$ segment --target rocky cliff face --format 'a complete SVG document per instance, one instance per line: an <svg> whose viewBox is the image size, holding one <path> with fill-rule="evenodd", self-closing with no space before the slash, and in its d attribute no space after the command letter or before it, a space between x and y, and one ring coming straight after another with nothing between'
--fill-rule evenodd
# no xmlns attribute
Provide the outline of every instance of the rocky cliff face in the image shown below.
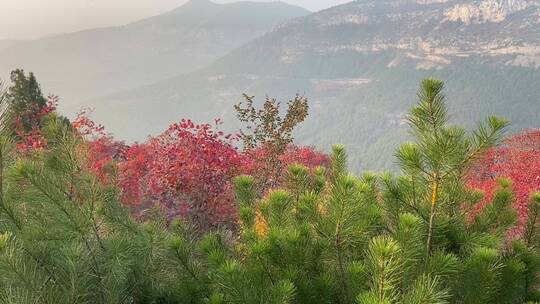
<svg viewBox="0 0 540 304"><path fill-rule="evenodd" d="M327 10L305 18L298 19L279 28L267 37L272 42L274 49L281 47L280 54L281 63L290 64L307 53L315 52L330 55L345 51L350 51L362 54L394 50L397 55L386 64L392 67L407 62L415 62L417 69L427 69L438 68L465 57L478 56L497 64L540 67L540 2L531 0L477 0L473 1L453 0L361 0Z"/></svg>
<svg viewBox="0 0 540 304"><path fill-rule="evenodd" d="M517 0L504 0L500 1L496 0L485 0L477 3L469 3L455 4L452 8L445 11L445 14L450 21L459 21L468 25L472 23L481 24L479 23L496 22L503 22L509 15L527 9L527 8L535 5L535 1Z"/></svg>

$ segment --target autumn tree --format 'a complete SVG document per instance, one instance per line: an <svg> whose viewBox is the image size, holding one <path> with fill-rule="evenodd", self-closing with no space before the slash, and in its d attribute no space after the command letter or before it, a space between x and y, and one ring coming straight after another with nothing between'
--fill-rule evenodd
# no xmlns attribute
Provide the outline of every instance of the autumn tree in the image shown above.
<svg viewBox="0 0 540 304"><path fill-rule="evenodd" d="M266 151L261 149L254 151L259 158L251 154L243 153L236 148L238 137L224 132L219 129L221 122L217 119L214 124L196 124L189 120L183 120L172 125L160 135L150 138L145 142L129 146L114 139L104 128L89 117L90 111L82 111L71 123L77 135L85 139L82 143L87 151L86 164L103 182L117 184L122 193L121 201L130 207L136 216L144 218L156 207L166 213L169 220L176 218L183 218L195 225L201 231L223 227L236 228L237 210L233 200L232 179L238 174L256 174L261 177L264 168L261 162ZM308 147L300 147L289 145L279 157L280 162L285 165L300 163L312 168L327 165L329 157Z"/></svg>
<svg viewBox="0 0 540 304"><path fill-rule="evenodd" d="M257 161L262 164L261 168L262 170L260 182L262 192L278 185L279 181L282 176L284 165L280 158L294 141L293 133L296 127L307 118L309 108L307 99L303 96L297 95L291 100L287 101L285 113L281 113L281 103L275 99L267 97L264 102L261 108L256 107L254 97L244 94L244 101L234 106L239 120L245 125L240 134L243 144L245 152L253 157Z"/></svg>
<svg viewBox="0 0 540 304"><path fill-rule="evenodd" d="M147 212L151 206L159 207L166 211L170 218L179 217L187 218L203 231L221 225L234 225L236 211L233 203L232 178L241 173L241 169L247 158L240 153L231 142L232 138L210 124L196 124L188 119L172 125L164 132L158 136L151 138L144 144L134 145L125 151L125 160L118 164L119 172L119 181L124 193L122 201L137 208L143 213Z"/></svg>
<svg viewBox="0 0 540 304"><path fill-rule="evenodd" d="M125 160L125 151L129 148L124 142L116 140L111 134L105 131L105 127L97 123L90 118L91 111L83 108L71 122L74 134L82 139L80 142L81 148L87 151L85 161L86 167L92 171L99 178L102 183L106 183L113 184L118 186L118 171L117 169L118 163Z"/></svg>

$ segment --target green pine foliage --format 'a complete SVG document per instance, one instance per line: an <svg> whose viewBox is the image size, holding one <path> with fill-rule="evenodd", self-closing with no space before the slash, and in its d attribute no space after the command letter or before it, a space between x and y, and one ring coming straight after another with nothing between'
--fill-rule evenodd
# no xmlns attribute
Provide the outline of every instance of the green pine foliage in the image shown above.
<svg viewBox="0 0 540 304"><path fill-rule="evenodd" d="M172 250L170 243L175 230L166 228L165 221L156 216L155 220L145 223L136 222L118 200L117 188L101 183L85 166L82 139L74 135L71 128L64 123L63 119L50 114L43 129L50 147L46 150L23 156L15 154L9 134L1 134L0 147L0 303L149 303L174 299L174 303L179 303L200 291L187 284L190 280L181 266L186 257ZM177 284L185 278L184 284Z"/></svg>
<svg viewBox="0 0 540 304"><path fill-rule="evenodd" d="M20 112L25 109L31 104L35 104L39 106L44 106L48 100L43 95L39 84L34 74L30 72L27 77L23 69L16 69L11 72L10 79L13 85L9 88L8 97L10 98L16 112Z"/></svg>
<svg viewBox="0 0 540 304"><path fill-rule="evenodd" d="M9 132L3 132L0 142L0 303L200 303L223 304L242 303L431 304L458 303L491 304L534 303L540 301L540 265L538 221L540 214L540 195L532 194L529 221L523 238L510 240L505 233L516 224L511 183L503 179L491 203L477 216L472 217L469 212L480 200L479 194L465 187L462 178L470 164L499 140L507 122L498 118L489 118L472 133L448 124L442 82L429 79L421 84L419 104L411 110L409 120L415 141L404 145L397 151L397 160L402 169L400 175L366 173L358 177L347 173L347 153L342 145L333 147L331 167L311 170L297 164L288 168L284 188L268 191L262 198L254 178L241 175L234 180L238 209L238 233L216 230L201 236L182 221L168 222L157 210L142 222L134 219L119 202L117 188L99 181L85 166L84 142L53 114L48 115L43 130L50 148L23 156L15 153Z"/></svg>

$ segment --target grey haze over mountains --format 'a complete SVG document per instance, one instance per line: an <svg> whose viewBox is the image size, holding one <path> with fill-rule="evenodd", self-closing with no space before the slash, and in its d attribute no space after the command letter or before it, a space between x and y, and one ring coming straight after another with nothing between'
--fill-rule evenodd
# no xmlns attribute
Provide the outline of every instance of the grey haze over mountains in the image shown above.
<svg viewBox="0 0 540 304"><path fill-rule="evenodd" d="M391 166L392 154L396 145L406 140L408 134L405 119L408 108L415 102L418 83L423 77L438 77L447 82L449 104L455 121L469 125L488 114L497 114L511 119L513 130L540 126L540 1L519 0L360 0L292 20L198 71L104 98L95 103L98 115L117 132L131 139L140 139L145 130L158 131L181 116L206 121L218 116L229 122L234 121L232 105L239 101L242 91L262 99L266 95L287 98L297 93L304 94L312 101L311 117L298 134L301 143L328 149L332 143L345 143L351 153L352 165L356 168L378 169ZM145 124L114 124L114 116L104 113L126 113L128 117L144 118ZM378 155L377 159L368 159L367 155Z"/></svg>
<svg viewBox="0 0 540 304"><path fill-rule="evenodd" d="M18 41L17 40L9 39L0 39L0 51L4 49L12 46L18 43Z"/></svg>
<svg viewBox="0 0 540 304"><path fill-rule="evenodd" d="M109 94L116 91L132 88L198 69L249 41L267 32L284 21L308 14L308 10L279 2L267 3L243 2L219 5L206 0L192 0L178 8L167 13L122 26L104 28L47 37L42 39L17 43L8 40L0 41L0 74L5 79L13 68L21 68L35 72L46 92L53 92L61 96L67 111L79 110L69 106L90 98Z"/></svg>
<svg viewBox="0 0 540 304"><path fill-rule="evenodd" d="M121 25L166 12L191 0L0 0L0 39L8 38L21 39L37 39L47 35L72 32L94 28ZM347 2L350 0L279 0L286 3L303 7L311 11L316 11ZM212 0L218 3L229 3L238 2L243 0ZM272 2L277 0L249 0L260 2Z"/></svg>
<svg viewBox="0 0 540 304"><path fill-rule="evenodd" d="M94 117L119 137L129 140L142 140L150 133L156 134L172 122L184 117L206 122L221 116L230 130L235 130L233 104L239 101L244 92L262 99L268 94L285 100L297 93L306 95L311 101L311 116L296 135L300 143L327 149L334 143L344 143L349 149L353 168L381 169L390 167L395 146L407 139L406 112L414 102L419 81L425 77L436 77L446 81L449 104L454 121L469 125L488 114L497 114L511 119L513 130L540 127L540 0L359 0L308 15L301 9L296 16L288 13L286 23L276 22L274 28L259 31L247 40L209 59L197 61L199 54L178 49L175 60L191 58L189 68L153 64L151 58L138 55L118 59L125 64L113 72L104 68L96 75L105 75L103 93L119 88L119 92L80 103L95 108ZM121 90L144 66L152 66L162 79L135 89ZM82 70L75 74L57 73L69 79L74 86L57 86L88 97L76 87L88 74ZM205 20L203 10L174 19L181 24L184 19ZM154 76L140 74L141 82L150 82ZM211 51L204 45L199 48L203 54ZM190 3L194 5L217 6L210 3ZM130 54L131 49L124 49L124 54ZM37 74L40 79L51 76Z"/></svg>

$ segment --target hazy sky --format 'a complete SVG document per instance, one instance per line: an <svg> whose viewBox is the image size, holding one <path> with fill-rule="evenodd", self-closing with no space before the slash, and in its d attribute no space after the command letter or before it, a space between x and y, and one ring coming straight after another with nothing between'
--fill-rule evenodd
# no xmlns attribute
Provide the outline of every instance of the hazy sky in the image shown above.
<svg viewBox="0 0 540 304"><path fill-rule="evenodd" d="M0 0L0 39L5 38L27 39L34 38L53 33L68 32L97 27L122 24L170 10L181 5L188 0ZM301 6L315 11L353 0L284 0L284 2ZM216 2L225 3L239 1L237 0L213 0ZM254 0L258 1L269 1L267 0Z"/></svg>

